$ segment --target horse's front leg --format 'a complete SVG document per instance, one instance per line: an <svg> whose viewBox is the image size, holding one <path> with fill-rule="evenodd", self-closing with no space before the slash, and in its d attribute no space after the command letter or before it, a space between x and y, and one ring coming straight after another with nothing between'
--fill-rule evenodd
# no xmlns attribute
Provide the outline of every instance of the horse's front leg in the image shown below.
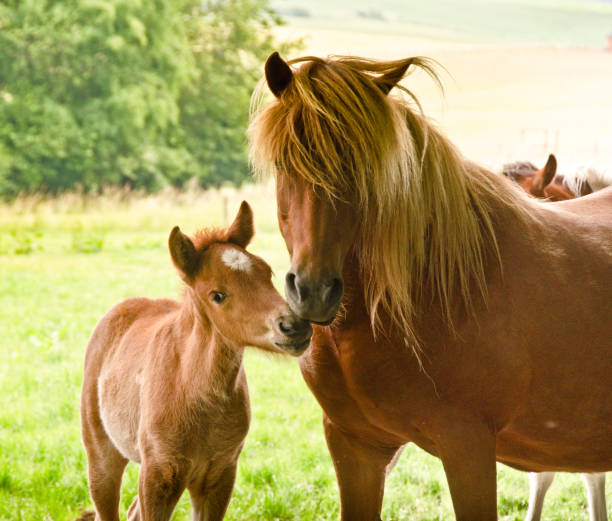
<svg viewBox="0 0 612 521"><path fill-rule="evenodd" d="M400 447L386 447L378 446L343 433L324 413L323 420L327 443L334 465L337 477L340 495L342 521L380 521L386 471Z"/></svg>
<svg viewBox="0 0 612 521"><path fill-rule="evenodd" d="M148 458L143 460L139 476L138 500L137 504L140 508L139 515L140 521L169 521L175 506L185 488L184 471L176 461L158 460ZM132 514L137 519L139 518Z"/></svg>
<svg viewBox="0 0 612 521"><path fill-rule="evenodd" d="M497 520L495 436L485 423L458 421L439 432L437 441L438 453L444 467L449 487L457 521L493 521Z"/></svg>
<svg viewBox="0 0 612 521"><path fill-rule="evenodd" d="M234 461L224 469L214 483L210 483L204 478L201 482L197 482L190 486L189 491L191 498L193 512L192 515L192 521L220 521L223 519L231 498L236 475L236 462Z"/></svg>

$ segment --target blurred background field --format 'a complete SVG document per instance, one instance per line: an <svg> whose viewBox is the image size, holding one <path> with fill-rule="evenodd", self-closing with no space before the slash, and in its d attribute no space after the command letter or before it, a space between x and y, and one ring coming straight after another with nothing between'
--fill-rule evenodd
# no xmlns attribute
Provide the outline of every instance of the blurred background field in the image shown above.
<svg viewBox="0 0 612 521"><path fill-rule="evenodd" d="M381 59L421 54L435 58L449 71L441 74L446 90L444 97L428 78L416 73L404 82L421 100L424 108L467 156L498 169L505 160L528 159L541 164L549 152L558 153L561 168L577 162L599 161L612 164L612 53L605 50L607 34L612 33L612 2L565 0L371 2L278 0L270 5L286 18L283 27L264 1L220 0L206 3L203 14L195 2L175 2L179 9L195 9L187 19L195 24L181 29L174 16L182 11L156 12L137 0L5 2L0 6L0 520L74 520L80 509L89 506L85 457L80 441L78 408L83 352L93 326L109 307L127 296L180 296L180 284L167 255L167 234L177 224L188 233L204 225L227 223L243 198L250 202L255 212L257 232L251 250L271 263L279 289L289 260L276 223L273 183L252 183L244 149L249 95L259 77L265 56L280 43L301 39L301 46L280 46L285 58L308 54L357 54ZM252 396L253 424L241 460L228 520L330 520L338 518L338 497L332 465L321 433L320 410L298 373L296 361L249 352L245 362ZM383 520L453 520L450 499L440 462L414 447L406 450L390 476L383 510ZM546 499L544 520L586 520L586 501L580 477L560 474ZM527 475L499 466L499 517L506 520L523 520L528 498ZM124 512L136 492L137 467L130 466L124 483L122 506ZM183 497L174 519L189 520L189 501ZM91 71L86 52L94 52L100 76ZM157 25L158 15L172 20L164 30ZM27 6L37 15L24 16Z"/></svg>
<svg viewBox="0 0 612 521"><path fill-rule="evenodd" d="M443 96L429 78L419 73L403 81L419 98L427 115L435 120L467 156L497 170L503 162L524 159L543 164L550 152L558 155L560 171L588 161L612 162L612 2L534 0L530 1L494 0L490 2L451 0L427 2L383 0L374 4L363 2L310 2L301 16L291 16L298 1L278 0L275 4L291 23L277 30L281 37L301 37L306 48L290 55L348 54L389 59L425 54L439 62L445 91Z"/></svg>

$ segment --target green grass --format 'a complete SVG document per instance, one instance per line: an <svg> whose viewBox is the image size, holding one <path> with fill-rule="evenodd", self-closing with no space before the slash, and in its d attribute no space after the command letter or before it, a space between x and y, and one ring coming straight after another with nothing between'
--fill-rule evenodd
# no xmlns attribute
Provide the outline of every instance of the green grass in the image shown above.
<svg viewBox="0 0 612 521"><path fill-rule="evenodd" d="M438 0L427 2L416 0L380 0L374 4L365 1L341 0L330 2L323 0L276 0L272 3L287 19L290 24L306 28L391 34L435 41L473 44L536 45L603 48L607 35L612 32L612 4L590 0L488 0ZM302 16L295 16L299 11Z"/></svg>
<svg viewBox="0 0 612 521"><path fill-rule="evenodd" d="M284 243L276 230L272 187L247 187L242 192L168 193L157 196L120 196L113 192L94 200L69 194L58 199L23 198L10 205L0 205L0 233L18 245L30 237L31 248L6 247L0 257L0 520L73 520L81 509L91 507L86 480L86 459L80 440L78 407L84 349L94 324L111 305L126 297L139 295L153 297L178 295L180 286L165 246L170 228L178 223L187 233L202 225L223 222L223 197L227 198L230 218L243 197L249 200L254 208L258 233L250 249L270 261L280 282L288 264ZM295 360L269 356L250 350L244 359L251 393L253 416L251 428L240 462L236 485L227 516L228 520L330 520L339 518L337 488L321 425L319 407L303 382ZM410 445L388 480L383 515L384 520L449 520L454 518L441 462ZM586 519L584 490L577 476L559 475L546 500L545 520ZM499 510L501 519L522 520L526 512L527 475L499 466ZM137 466L130 464L124 480L122 499L123 516L137 490ZM187 496L183 497L173 518L186 521L191 513ZM75 247L76 232L83 239L104 237L95 248Z"/></svg>

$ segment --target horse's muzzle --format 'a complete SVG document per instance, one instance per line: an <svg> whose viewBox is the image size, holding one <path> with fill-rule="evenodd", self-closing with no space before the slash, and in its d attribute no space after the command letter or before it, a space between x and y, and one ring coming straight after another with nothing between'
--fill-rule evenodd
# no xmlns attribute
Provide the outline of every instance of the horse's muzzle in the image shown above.
<svg viewBox="0 0 612 521"><path fill-rule="evenodd" d="M312 334L312 328L310 324L307 320L302 319L288 310L290 312L278 318L275 325L277 332L283 336L274 342L276 346L289 354L296 356L300 355L309 347Z"/></svg>
<svg viewBox="0 0 612 521"><path fill-rule="evenodd" d="M327 325L332 322L336 315L343 295L343 282L341 277L336 274L326 277L318 281L314 281L294 270L290 270L286 276L286 298L293 312L301 318L322 325Z"/></svg>

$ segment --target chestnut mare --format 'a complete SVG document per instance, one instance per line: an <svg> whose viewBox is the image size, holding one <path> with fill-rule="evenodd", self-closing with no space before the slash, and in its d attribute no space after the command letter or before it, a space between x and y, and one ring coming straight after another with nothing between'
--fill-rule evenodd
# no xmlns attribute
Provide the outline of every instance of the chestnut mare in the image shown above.
<svg viewBox="0 0 612 521"><path fill-rule="evenodd" d="M233 489L237 460L249 427L250 413L247 383L242 363L244 345L253 345L266 350L299 356L308 346L312 330L309 323L295 316L272 285L270 268L263 260L244 250L253 235L252 211L244 201L235 220L228 229L207 229L189 238L175 226L168 241L171 257L186 287L182 303L166 299L131 298L115 306L99 322L90 340L86 355L81 407L83 441L87 452L90 490L96 508L95 521L118 521L120 485L125 467L129 459L141 464L138 493L128 512L128 520L170 520L175 505L186 487L190 492L194 520L218 521L223 518ZM88 512L79 519L94 519L94 512Z"/></svg>
<svg viewBox="0 0 612 521"><path fill-rule="evenodd" d="M503 175L515 181L528 193L536 197L553 201L561 201L587 195L593 192L588 180L579 177L581 170L576 170L574 177L570 179L563 175L556 175L557 167L557 161L554 155L550 154L544 167L539 169L530 162L516 162L505 164L502 170Z"/></svg>
<svg viewBox="0 0 612 521"><path fill-rule="evenodd" d="M266 63L266 82L276 99L263 104L264 82L256 93L249 132L251 160L257 173L271 172L276 176L279 226L292 260L286 279L287 300L296 314L315 323L312 344L299 362L305 379L323 409L324 430L338 479L343 520L379 521L386 473L403 445L411 441L442 460L458 521L496 520L496 460L522 470L598 472L612 469L612 217L612 189L575 200L545 204L528 196L512 182L469 161L413 105L417 98L389 94L413 64L433 73L430 60L420 57L387 62L351 57L297 59L286 63L275 52Z"/></svg>

